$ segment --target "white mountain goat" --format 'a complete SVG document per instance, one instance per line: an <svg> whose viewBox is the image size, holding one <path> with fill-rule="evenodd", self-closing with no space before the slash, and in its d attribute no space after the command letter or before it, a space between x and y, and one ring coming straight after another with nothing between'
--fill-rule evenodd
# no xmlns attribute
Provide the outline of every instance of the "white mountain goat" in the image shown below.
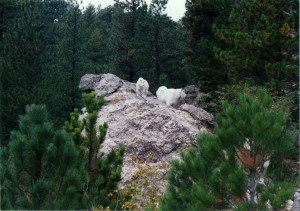
<svg viewBox="0 0 300 211"><path fill-rule="evenodd" d="M137 96L140 96L144 98L148 95L149 84L148 84L147 80L146 80L141 77L140 77L137 82L136 85L136 92Z"/></svg>
<svg viewBox="0 0 300 211"><path fill-rule="evenodd" d="M186 96L186 95L183 89L175 89L171 88L169 89L166 87L164 86L160 86L162 87L159 87L156 93L158 100L166 104L167 105L171 106L175 106L177 107L180 103Z"/></svg>

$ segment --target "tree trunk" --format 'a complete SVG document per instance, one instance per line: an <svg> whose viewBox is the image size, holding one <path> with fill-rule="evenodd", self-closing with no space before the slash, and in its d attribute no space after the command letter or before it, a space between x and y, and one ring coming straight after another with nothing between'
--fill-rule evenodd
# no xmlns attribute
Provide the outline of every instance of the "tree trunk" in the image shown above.
<svg viewBox="0 0 300 211"><path fill-rule="evenodd" d="M71 111L73 111L75 107L75 79L76 61L76 44L77 26L77 21L76 6L74 9L74 26L73 35L72 58L72 100Z"/></svg>
<svg viewBox="0 0 300 211"><path fill-rule="evenodd" d="M136 6L135 1L132 1L132 11L131 28L131 35L132 43L136 42L135 41L135 27L136 23L135 16L137 4ZM130 82L134 82L135 71L134 68L134 56L132 53L129 57L129 80ZM131 48L130 50L132 50Z"/></svg>
<svg viewBox="0 0 300 211"><path fill-rule="evenodd" d="M254 203L255 201L256 189L255 174L256 176L255 171L255 170L250 170L250 201Z"/></svg>
<svg viewBox="0 0 300 211"><path fill-rule="evenodd" d="M134 59L132 54L129 58L129 80L130 82L134 82L134 70L133 61Z"/></svg>
<svg viewBox="0 0 300 211"><path fill-rule="evenodd" d="M155 51L156 49L155 55L156 53L155 57L156 71L156 82L158 88L160 85L160 76L161 72L160 65L160 53L158 43L158 28L155 33Z"/></svg>

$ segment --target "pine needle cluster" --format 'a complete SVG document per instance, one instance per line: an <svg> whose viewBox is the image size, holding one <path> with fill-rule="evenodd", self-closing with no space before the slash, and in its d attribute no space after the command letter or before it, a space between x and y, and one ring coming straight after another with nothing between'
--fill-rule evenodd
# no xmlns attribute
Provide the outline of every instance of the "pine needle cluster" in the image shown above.
<svg viewBox="0 0 300 211"><path fill-rule="evenodd" d="M98 152L105 139L108 127L107 122L97 128L96 123L98 111L105 102L103 97L95 98L95 93L88 94L83 94L83 100L85 104L87 112L87 116L82 120L79 119L79 113L77 108L72 112L70 121L65 123L64 129L55 131L49 117L46 106L42 105L30 105L26 107L26 114L20 117L18 130L11 132L10 141L8 147L1 148L1 163L0 167L1 193L1 209L89 209L97 207L107 207L118 208L116 189L121 178L121 173L123 161L124 148L117 150L113 150L105 156L103 155L98 156Z"/></svg>

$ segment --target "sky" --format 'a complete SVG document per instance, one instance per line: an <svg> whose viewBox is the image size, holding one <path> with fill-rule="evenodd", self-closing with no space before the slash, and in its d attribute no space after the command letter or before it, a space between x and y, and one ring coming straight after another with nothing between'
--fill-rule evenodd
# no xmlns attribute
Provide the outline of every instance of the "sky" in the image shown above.
<svg viewBox="0 0 300 211"><path fill-rule="evenodd" d="M185 1L187 0L169 0L167 5L166 12L174 21L178 21L181 17L182 18L186 9L185 8ZM109 5L113 5L114 1L112 0L81 0L82 1L82 6L86 7L90 2L92 4L96 7L101 4L102 8L103 8ZM147 3L150 4L151 0L146 0ZM79 1L77 2L80 2L80 0Z"/></svg>

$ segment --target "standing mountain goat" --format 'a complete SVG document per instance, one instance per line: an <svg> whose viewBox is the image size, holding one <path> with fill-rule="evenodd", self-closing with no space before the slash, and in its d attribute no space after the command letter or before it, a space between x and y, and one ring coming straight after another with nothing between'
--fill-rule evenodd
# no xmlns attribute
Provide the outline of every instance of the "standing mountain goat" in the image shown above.
<svg viewBox="0 0 300 211"><path fill-rule="evenodd" d="M186 95L183 89L174 89L172 88L168 89L168 88L164 86L160 86L156 93L158 100L166 104L166 105L173 106L178 106L182 100L186 97Z"/></svg>
<svg viewBox="0 0 300 211"><path fill-rule="evenodd" d="M137 96L140 96L144 98L148 95L149 84L148 84L147 80L146 80L141 77L140 77L137 82L136 85L136 92Z"/></svg>

